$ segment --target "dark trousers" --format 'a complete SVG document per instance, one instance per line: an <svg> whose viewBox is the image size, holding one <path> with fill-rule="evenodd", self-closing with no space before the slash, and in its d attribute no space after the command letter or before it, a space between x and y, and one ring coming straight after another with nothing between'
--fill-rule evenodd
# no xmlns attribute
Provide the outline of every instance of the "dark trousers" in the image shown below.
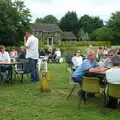
<svg viewBox="0 0 120 120"><path fill-rule="evenodd" d="M29 65L31 74L32 82L36 82L38 79L38 72L37 63L37 59L33 59L29 58L28 57L29 63L30 67Z"/></svg>
<svg viewBox="0 0 120 120"><path fill-rule="evenodd" d="M113 97L109 96L109 98L107 106L109 108L113 108L113 109L117 108L118 103L118 99Z"/></svg>
<svg viewBox="0 0 120 120"><path fill-rule="evenodd" d="M2 64L4 65L0 65L0 75L2 71L3 72L8 71L7 80L11 80L12 78L12 65L8 65Z"/></svg>

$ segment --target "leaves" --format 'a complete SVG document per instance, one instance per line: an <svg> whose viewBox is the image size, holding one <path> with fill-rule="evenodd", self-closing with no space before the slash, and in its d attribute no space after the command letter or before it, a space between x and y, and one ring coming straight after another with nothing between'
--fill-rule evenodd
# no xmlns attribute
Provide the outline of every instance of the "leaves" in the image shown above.
<svg viewBox="0 0 120 120"><path fill-rule="evenodd" d="M76 34L77 33L79 29L78 20L76 12L69 12L65 14L65 15L61 20L59 24L60 28L64 31L71 31Z"/></svg>
<svg viewBox="0 0 120 120"><path fill-rule="evenodd" d="M25 31L29 28L30 18L31 16L29 10L25 7L24 2L18 0L14 2L13 2L10 0L5 0L7 1L2 0L0 3L0 27L1 25L0 30L0 44L3 44L7 46L8 45L18 45L21 40L23 39L23 35Z"/></svg>

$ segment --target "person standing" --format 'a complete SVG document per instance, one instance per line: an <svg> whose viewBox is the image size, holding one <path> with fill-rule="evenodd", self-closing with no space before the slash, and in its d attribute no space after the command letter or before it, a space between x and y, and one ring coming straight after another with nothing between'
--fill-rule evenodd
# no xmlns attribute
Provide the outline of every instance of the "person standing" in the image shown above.
<svg viewBox="0 0 120 120"><path fill-rule="evenodd" d="M37 38L33 35L31 31L30 31L26 32L26 33L24 37L24 45L26 49L26 57L29 61L31 74L32 81L33 83L37 81L38 80L38 76L37 63L39 57L38 42L38 38Z"/></svg>

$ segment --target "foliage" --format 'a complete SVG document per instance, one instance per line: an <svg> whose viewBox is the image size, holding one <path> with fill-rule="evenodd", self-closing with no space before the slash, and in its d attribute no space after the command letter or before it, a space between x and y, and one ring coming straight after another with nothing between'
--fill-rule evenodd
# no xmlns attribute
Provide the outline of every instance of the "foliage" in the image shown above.
<svg viewBox="0 0 120 120"><path fill-rule="evenodd" d="M40 23L53 24L57 24L58 22L57 18L55 16L51 15L48 15L43 18L36 18L35 23Z"/></svg>
<svg viewBox="0 0 120 120"><path fill-rule="evenodd" d="M18 0L14 2L13 2L10 0L4 1L2 0L0 3L0 37L1 35L0 40L0 44L3 44L7 46L10 45L18 45L21 40L23 40L23 35L24 33L29 27L30 18L31 16L28 9L25 7L24 2Z"/></svg>
<svg viewBox="0 0 120 120"><path fill-rule="evenodd" d="M93 17L86 15L84 15L80 18L79 23L79 28L84 30L86 32L90 33L98 28L102 27L103 25L103 20L102 20L98 17Z"/></svg>
<svg viewBox="0 0 120 120"><path fill-rule="evenodd" d="M75 34L77 34L77 33L79 29L78 22L78 20L76 12L69 12L67 13L66 13L64 17L61 18L63 19L61 19L59 24L60 28L64 31L71 31Z"/></svg>
<svg viewBox="0 0 120 120"><path fill-rule="evenodd" d="M87 32L84 32L81 28L77 35L79 41L82 41L89 40L89 36Z"/></svg>
<svg viewBox="0 0 120 120"><path fill-rule="evenodd" d="M62 45L60 46L68 46L66 47L73 46L89 46L89 44L92 44L94 46L101 46L110 45L110 41L71 41L67 42L62 42Z"/></svg>
<svg viewBox="0 0 120 120"><path fill-rule="evenodd" d="M104 26L104 27L99 28L92 32L91 37L93 39L97 41L111 41L112 37L110 29L108 29L108 28Z"/></svg>
<svg viewBox="0 0 120 120"><path fill-rule="evenodd" d="M117 44L115 45L120 44L120 11L117 12L113 13L112 14L112 15L110 19L109 19L107 23L107 27L111 30L111 34L113 38L112 40L112 44Z"/></svg>

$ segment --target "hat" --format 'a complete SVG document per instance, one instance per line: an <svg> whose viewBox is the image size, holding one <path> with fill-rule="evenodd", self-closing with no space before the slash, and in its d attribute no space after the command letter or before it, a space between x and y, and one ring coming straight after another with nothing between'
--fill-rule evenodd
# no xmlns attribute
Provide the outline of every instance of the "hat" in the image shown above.
<svg viewBox="0 0 120 120"><path fill-rule="evenodd" d="M76 53L80 53L80 50L77 50Z"/></svg>

